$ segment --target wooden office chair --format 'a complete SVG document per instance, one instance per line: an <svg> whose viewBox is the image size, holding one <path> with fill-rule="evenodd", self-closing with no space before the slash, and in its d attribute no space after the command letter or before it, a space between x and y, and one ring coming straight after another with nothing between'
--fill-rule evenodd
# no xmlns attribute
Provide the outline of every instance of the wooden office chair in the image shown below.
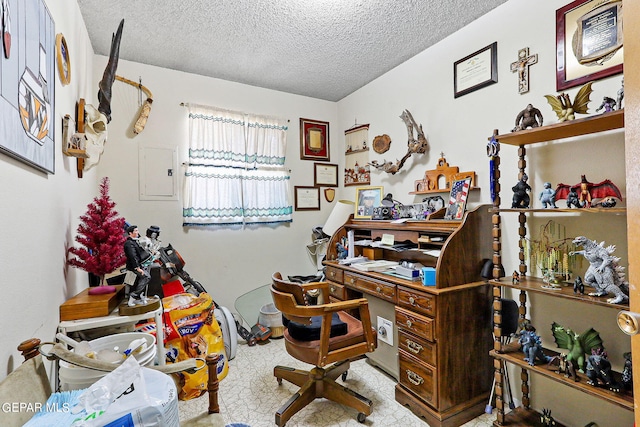
<svg viewBox="0 0 640 427"><path fill-rule="evenodd" d="M363 358L367 352L373 352L376 347L376 335L372 329L367 299L359 299L329 303L329 284L325 282L318 282L303 284L293 283L282 279L281 274L276 272L272 278L271 292L276 308L283 313L286 328L284 334L286 351L296 359L316 366L309 371L280 366L274 367L274 374L280 385L284 379L302 388L275 413L275 423L281 427L296 413L317 398L326 398L358 410L357 420L362 423L372 411L372 401L347 388L340 385L335 381L339 375L345 381L350 362ZM307 305L307 291L318 288L325 303L320 305ZM345 310L358 310L360 320L346 313Z"/></svg>

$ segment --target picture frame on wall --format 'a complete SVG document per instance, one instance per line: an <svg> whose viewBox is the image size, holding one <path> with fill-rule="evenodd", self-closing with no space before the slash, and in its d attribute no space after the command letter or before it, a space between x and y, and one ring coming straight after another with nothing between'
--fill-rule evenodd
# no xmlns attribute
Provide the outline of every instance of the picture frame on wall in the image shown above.
<svg viewBox="0 0 640 427"><path fill-rule="evenodd" d="M575 0L556 11L556 80L557 92L623 72L623 36L622 27L623 21L622 0Z"/></svg>
<svg viewBox="0 0 640 427"><path fill-rule="evenodd" d="M0 152L16 159L39 171L49 174L55 174L55 116L55 93L56 37L54 20L43 0L35 0L28 3L31 7L7 8L2 12L9 15L4 18L10 20L12 33L20 35L29 34L30 43L18 42L16 37L8 47L5 37L4 49L5 57L0 63L0 74L4 83L0 87L0 107L3 112L0 118L0 128L4 129L0 136Z"/></svg>
<svg viewBox="0 0 640 427"><path fill-rule="evenodd" d="M296 211L305 211L320 210L320 187L302 186L294 186L294 207Z"/></svg>
<svg viewBox="0 0 640 427"><path fill-rule="evenodd" d="M300 158L303 160L321 160L330 161L329 138L329 122L300 118Z"/></svg>
<svg viewBox="0 0 640 427"><path fill-rule="evenodd" d="M445 213L444 219L451 220L460 220L463 218L466 206L468 193L471 186L471 178L469 178L453 181L451 187L449 200L447 209Z"/></svg>
<svg viewBox="0 0 640 427"><path fill-rule="evenodd" d="M314 163L314 186L321 187L338 187L338 164L322 163Z"/></svg>
<svg viewBox="0 0 640 427"><path fill-rule="evenodd" d="M372 217L374 208L380 207L383 197L383 186L377 186L373 187L369 186L370 187L360 187L356 188L356 202L354 216L355 219L371 219Z"/></svg>
<svg viewBox="0 0 640 427"><path fill-rule="evenodd" d="M454 99L498 82L497 55L497 41L459 60L454 63Z"/></svg>

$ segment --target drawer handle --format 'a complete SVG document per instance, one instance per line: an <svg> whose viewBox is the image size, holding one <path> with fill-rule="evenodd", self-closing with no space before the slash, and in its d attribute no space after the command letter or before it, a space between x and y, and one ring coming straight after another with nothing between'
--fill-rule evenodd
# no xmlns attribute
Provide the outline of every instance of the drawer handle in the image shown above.
<svg viewBox="0 0 640 427"><path fill-rule="evenodd" d="M415 300L413 296L410 296L409 299L409 301L411 305L415 305Z"/></svg>
<svg viewBox="0 0 640 427"><path fill-rule="evenodd" d="M333 293L335 293L335 289L337 289L333 286L330 287L330 292Z"/></svg>
<svg viewBox="0 0 640 427"><path fill-rule="evenodd" d="M423 346L407 338L406 342L408 350L415 354L419 354L423 349Z"/></svg>
<svg viewBox="0 0 640 427"><path fill-rule="evenodd" d="M407 369L406 372L408 381L412 383L413 385L418 386L419 386L424 383L424 379L413 371Z"/></svg>
<svg viewBox="0 0 640 427"><path fill-rule="evenodd" d="M381 293L382 290L380 286L377 286L376 288L376 292Z"/></svg>
<svg viewBox="0 0 640 427"><path fill-rule="evenodd" d="M355 279L354 278L350 278L349 281L352 285L353 284L355 283Z"/></svg>
<svg viewBox="0 0 640 427"><path fill-rule="evenodd" d="M331 271L330 274L332 278L334 278L336 274L336 273L335 271Z"/></svg>
<svg viewBox="0 0 640 427"><path fill-rule="evenodd" d="M408 328L411 328L412 327L412 323L410 319L407 319L406 324Z"/></svg>

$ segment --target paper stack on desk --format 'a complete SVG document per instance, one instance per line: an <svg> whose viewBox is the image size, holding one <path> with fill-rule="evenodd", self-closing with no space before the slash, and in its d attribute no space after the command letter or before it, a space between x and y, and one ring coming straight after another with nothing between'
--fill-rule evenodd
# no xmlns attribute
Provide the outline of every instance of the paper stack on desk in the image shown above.
<svg viewBox="0 0 640 427"><path fill-rule="evenodd" d="M353 268L363 271L372 272L380 272L392 269L398 265L398 263L393 261L381 260L376 260L374 261L369 261L356 264L352 265Z"/></svg>

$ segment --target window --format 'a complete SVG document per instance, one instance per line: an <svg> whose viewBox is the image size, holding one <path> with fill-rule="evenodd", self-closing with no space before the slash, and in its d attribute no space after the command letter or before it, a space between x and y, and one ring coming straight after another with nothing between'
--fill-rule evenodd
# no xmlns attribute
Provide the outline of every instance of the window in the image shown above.
<svg viewBox="0 0 640 427"><path fill-rule="evenodd" d="M286 148L286 122L282 119L247 114L198 105L189 104L189 160L185 177L185 193L183 211L183 226L206 226L232 224L257 224L291 222L292 216L289 187L289 173L284 168Z"/></svg>

